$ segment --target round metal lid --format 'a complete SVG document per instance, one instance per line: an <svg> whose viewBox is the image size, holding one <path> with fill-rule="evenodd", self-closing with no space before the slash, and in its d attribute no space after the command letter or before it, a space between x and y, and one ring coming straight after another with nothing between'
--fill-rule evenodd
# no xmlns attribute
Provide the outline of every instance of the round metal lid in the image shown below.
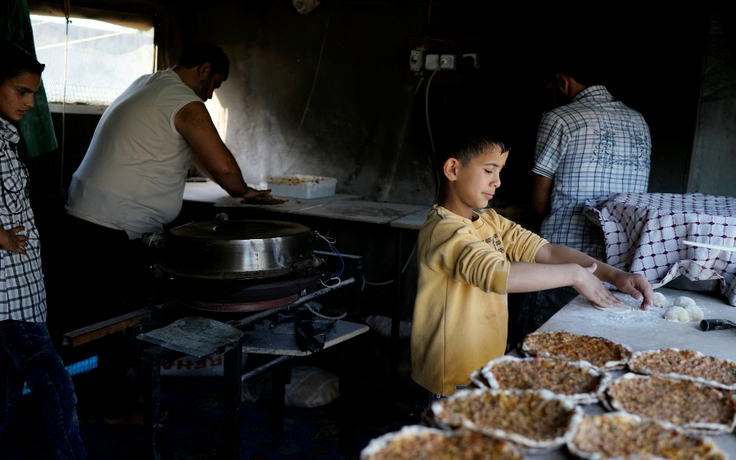
<svg viewBox="0 0 736 460"><path fill-rule="evenodd" d="M240 240L263 239L292 236L305 232L310 232L309 228L300 224L289 222L261 220L227 220L225 221L212 221L192 223L171 229L170 234L186 238L198 238L214 240Z"/></svg>
<svg viewBox="0 0 736 460"><path fill-rule="evenodd" d="M167 236L160 268L171 275L197 278L220 279L242 279L265 278L284 275L296 270L301 270L313 266L314 262L312 243L312 233L308 227L298 224L289 222L258 220L235 220L231 221L213 221L193 223L172 229Z"/></svg>

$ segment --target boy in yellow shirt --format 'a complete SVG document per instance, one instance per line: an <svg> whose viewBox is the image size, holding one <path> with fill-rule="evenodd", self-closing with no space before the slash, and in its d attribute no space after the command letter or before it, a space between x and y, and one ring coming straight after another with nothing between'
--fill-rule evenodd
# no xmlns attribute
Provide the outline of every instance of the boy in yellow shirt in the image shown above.
<svg viewBox="0 0 736 460"><path fill-rule="evenodd" d="M508 156L508 150L502 143L480 138L470 138L452 152L442 166L443 179L438 202L430 211L418 237L418 289L415 303L411 337L412 380L419 386L420 404L425 407L435 400L453 394L459 386L469 385L471 372L485 365L488 361L505 353L508 327L507 293L518 293L570 286L596 304L602 306L619 306L623 303L605 287L602 281L608 282L636 299L643 299L641 307L646 310L652 303L652 287L644 276L627 273L594 259L578 250L550 243L486 207L501 184L500 175Z"/></svg>

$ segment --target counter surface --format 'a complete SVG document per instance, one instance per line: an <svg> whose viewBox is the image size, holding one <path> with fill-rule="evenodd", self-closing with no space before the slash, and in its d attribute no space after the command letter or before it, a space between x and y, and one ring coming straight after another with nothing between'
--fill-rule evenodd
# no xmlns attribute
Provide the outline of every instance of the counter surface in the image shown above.
<svg viewBox="0 0 736 460"><path fill-rule="evenodd" d="M704 332L699 329L699 322L693 321L685 323L672 322L664 319L665 308L650 307L646 312L637 307L639 302L622 293L614 291L615 295L634 307L631 312L624 314L609 313L593 308L586 298L579 296L567 305L542 326L539 330L564 330L575 333L599 336L627 345L635 351L662 348L692 349L718 358L736 360L736 329L721 330ZM655 291L664 294L670 306L678 296L686 296L692 298L703 311L705 319L728 319L736 322L736 308L730 306L723 295L716 296L705 293L660 288Z"/></svg>
<svg viewBox="0 0 736 460"><path fill-rule="evenodd" d="M646 312L637 307L641 303L620 292L613 292L633 308L631 312L624 314L617 314L601 311L592 307L586 298L579 296L564 307L540 328L540 332L561 330L585 335L603 337L628 346L635 351L665 348L692 349L711 356L736 361L736 329L703 332L698 328L699 322L677 323L664 319L665 308L652 307ZM705 319L729 319L736 322L736 309L728 304L724 296L697 292L660 288L655 290L665 295L670 306L678 296L686 296L692 298L703 311ZM712 440L732 458L736 458L736 434L712 436ZM541 455L527 455L528 459L565 459L572 458L563 448ZM600 413L604 411L600 405L584 406L586 413Z"/></svg>

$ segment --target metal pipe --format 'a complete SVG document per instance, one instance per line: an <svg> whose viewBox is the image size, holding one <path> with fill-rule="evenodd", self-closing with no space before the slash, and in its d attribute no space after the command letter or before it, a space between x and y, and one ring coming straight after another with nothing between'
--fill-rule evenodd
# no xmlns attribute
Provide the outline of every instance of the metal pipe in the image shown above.
<svg viewBox="0 0 736 460"><path fill-rule="evenodd" d="M242 374L241 379L241 383L247 380L258 376L276 366L286 362L293 358L293 356L284 355L269 362L261 366L246 373Z"/></svg>
<svg viewBox="0 0 736 460"><path fill-rule="evenodd" d="M334 286L329 286L302 297L289 304L277 308L269 309L240 320L233 320L227 323L236 327L241 327L247 325L274 314L283 311L287 311L292 308L303 304L341 287L351 284L355 282L355 278L351 277L340 281L340 283Z"/></svg>

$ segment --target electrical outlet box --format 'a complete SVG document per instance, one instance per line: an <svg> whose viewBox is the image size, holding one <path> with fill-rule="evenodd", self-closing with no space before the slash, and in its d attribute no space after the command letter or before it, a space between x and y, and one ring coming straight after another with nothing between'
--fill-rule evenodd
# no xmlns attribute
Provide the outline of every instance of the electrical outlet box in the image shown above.
<svg viewBox="0 0 736 460"><path fill-rule="evenodd" d="M422 71L424 64L424 51L416 49L410 51L410 55L409 66L410 70L417 72Z"/></svg>
<svg viewBox="0 0 736 460"><path fill-rule="evenodd" d="M480 68L480 55L477 53L467 53L462 55L463 59L463 60L468 59L468 60L472 60L472 66L475 70Z"/></svg>
<svg viewBox="0 0 736 460"><path fill-rule="evenodd" d="M428 70L436 70L440 68L440 59L438 54L427 54L425 60L425 68Z"/></svg>
<svg viewBox="0 0 736 460"><path fill-rule="evenodd" d="M456 55L452 54L444 54L440 56L440 68L450 70L456 70Z"/></svg>

